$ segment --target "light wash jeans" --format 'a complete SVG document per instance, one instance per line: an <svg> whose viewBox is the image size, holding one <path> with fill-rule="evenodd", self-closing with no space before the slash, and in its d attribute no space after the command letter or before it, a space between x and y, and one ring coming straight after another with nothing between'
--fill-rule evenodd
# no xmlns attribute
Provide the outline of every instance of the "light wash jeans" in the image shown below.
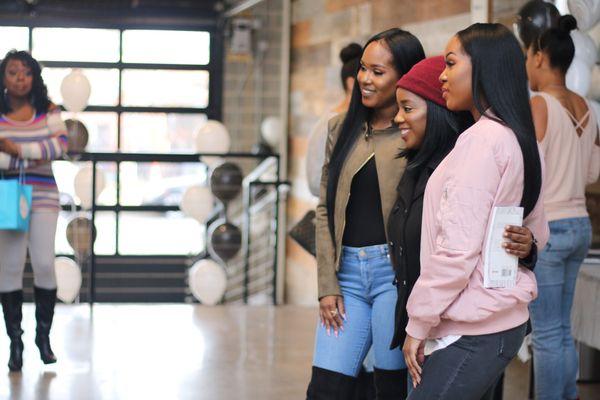
<svg viewBox="0 0 600 400"><path fill-rule="evenodd" d="M548 244L539 254L537 264L534 271L537 279L539 294L537 299L529 305L531 311L536 400L560 400L577 398L576 378L578 369L578 358L571 333L571 311L576 281L579 270L591 244L591 225L588 218L574 218L553 221L549 222L550 236Z"/></svg>
<svg viewBox="0 0 600 400"><path fill-rule="evenodd" d="M393 283L395 275L389 258L387 245L376 245L360 248L344 247L342 251L341 269L338 273L338 279L343 296L347 319L344 323L344 329L337 338L333 333L328 337L325 328L318 324L317 329L313 366L356 377L371 345L372 345L374 368L392 370L406 369L401 349L389 350L394 330L394 314L397 298L397 291Z"/></svg>

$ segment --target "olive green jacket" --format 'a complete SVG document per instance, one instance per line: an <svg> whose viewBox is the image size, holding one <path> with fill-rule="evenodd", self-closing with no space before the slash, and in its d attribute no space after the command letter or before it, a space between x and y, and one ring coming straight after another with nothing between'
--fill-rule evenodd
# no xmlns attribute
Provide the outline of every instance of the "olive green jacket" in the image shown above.
<svg viewBox="0 0 600 400"><path fill-rule="evenodd" d="M369 138L364 137L367 130L367 124L362 127L363 131L344 163L338 182L334 214L334 220L335 240L333 240L328 227L327 196L328 168L330 157L336 141L340 133L345 114L341 114L332 118L329 122L325 158L323 166L320 187L320 197L316 212L316 242L318 273L318 291L319 299L328 295L341 295L337 277L339 267L345 223L346 209L350 195L351 184L354 176L371 157L375 157L382 207L384 225L385 227L396 197L396 189L405 168L406 162L404 158L397 158L398 153L405 147L398 128L394 127L381 130L373 130Z"/></svg>

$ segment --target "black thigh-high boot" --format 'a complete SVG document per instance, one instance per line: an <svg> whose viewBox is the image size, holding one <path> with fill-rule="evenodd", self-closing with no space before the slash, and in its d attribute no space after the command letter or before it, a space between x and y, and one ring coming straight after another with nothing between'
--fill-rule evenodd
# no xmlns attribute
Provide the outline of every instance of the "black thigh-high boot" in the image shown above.
<svg viewBox="0 0 600 400"><path fill-rule="evenodd" d="M374 375L376 394L376 400L404 400L407 396L407 369L395 370L386 370L374 368Z"/></svg>
<svg viewBox="0 0 600 400"><path fill-rule="evenodd" d="M51 290L34 287L34 294L36 309L35 314L37 326L36 327L36 335L35 342L40 352L40 357L44 364L48 364L55 363L57 360L51 348L50 343L49 335L53 319L57 290L55 289Z"/></svg>
<svg viewBox="0 0 600 400"><path fill-rule="evenodd" d="M374 380L374 372L367 372L364 367L362 367L357 378L356 390L354 395L353 400L375 400L376 398Z"/></svg>
<svg viewBox="0 0 600 400"><path fill-rule="evenodd" d="M8 365L10 371L20 371L22 368L23 360L22 356L24 346L21 338L23 331L21 328L22 314L23 294L22 290L14 291L0 294L7 334L10 339L10 355Z"/></svg>
<svg viewBox="0 0 600 400"><path fill-rule="evenodd" d="M312 376L307 391L307 400L345 400L352 399L353 397L356 385L356 378L346 375L317 367L313 366L312 369Z"/></svg>

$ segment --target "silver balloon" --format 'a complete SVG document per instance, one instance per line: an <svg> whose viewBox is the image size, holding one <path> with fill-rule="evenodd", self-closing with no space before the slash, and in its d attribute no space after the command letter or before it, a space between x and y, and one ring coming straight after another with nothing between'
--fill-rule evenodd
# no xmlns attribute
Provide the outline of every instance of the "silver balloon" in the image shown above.
<svg viewBox="0 0 600 400"><path fill-rule="evenodd" d="M67 241L72 248L76 256L80 259L86 259L91 253L91 249L92 241L90 237L90 228L92 224L91 219L83 216L79 216L70 221L66 228ZM96 236L96 229L94 227L93 231L94 241Z"/></svg>
<svg viewBox="0 0 600 400"><path fill-rule="evenodd" d="M84 152L89 140L89 135L88 131L86 127L81 121L74 119L66 119L65 122L67 128L68 140L68 148L69 152L73 152L78 153Z"/></svg>

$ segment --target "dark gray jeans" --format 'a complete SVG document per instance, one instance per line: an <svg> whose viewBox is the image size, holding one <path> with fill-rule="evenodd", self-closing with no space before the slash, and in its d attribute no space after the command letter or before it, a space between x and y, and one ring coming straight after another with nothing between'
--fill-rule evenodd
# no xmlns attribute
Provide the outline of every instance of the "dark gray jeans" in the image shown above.
<svg viewBox="0 0 600 400"><path fill-rule="evenodd" d="M505 368L516 355L524 339L526 330L526 323L515 328L494 334L471 336L463 336L456 342L444 349L437 351L425 359L421 384L410 393L408 400L431 400L435 399L452 400L480 400L497 380Z"/></svg>

